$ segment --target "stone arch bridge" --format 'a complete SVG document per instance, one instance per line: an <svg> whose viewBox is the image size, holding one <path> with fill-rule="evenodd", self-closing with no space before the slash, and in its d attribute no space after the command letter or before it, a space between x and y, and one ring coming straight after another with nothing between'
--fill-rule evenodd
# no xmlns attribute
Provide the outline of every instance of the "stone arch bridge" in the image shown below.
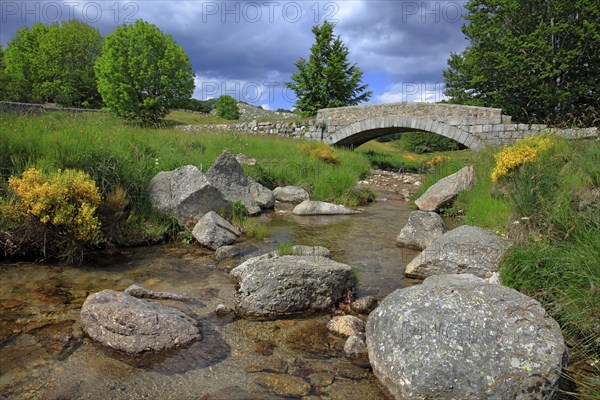
<svg viewBox="0 0 600 400"><path fill-rule="evenodd" d="M501 145L513 143L516 139L539 133L549 127L545 125L513 124L510 116L503 115L501 109L447 104L425 103L391 103L324 109L318 111L314 128L309 129L308 136L312 139L319 139L329 144L353 148L373 139L393 133L408 131L416 131L431 132L454 140L472 149L479 149L491 145ZM598 136L598 128L572 129L551 129L559 135L570 137L581 137Z"/></svg>
<svg viewBox="0 0 600 400"><path fill-rule="evenodd" d="M428 103L389 103L324 109L319 110L315 119L304 123L280 121L274 122L260 122L256 121L223 125L183 126L179 129L190 131L212 129L218 129L242 131L260 134L274 135L323 141L332 145L354 148L373 139L390 134L406 131L417 131L430 132L453 139L472 149L479 149L492 145L504 145L513 143L517 139L537 134L549 127L545 125L535 124L513 124L510 116L502 115L502 109L459 105ZM597 128L568 129L551 128L556 134L570 138L599 136Z"/></svg>

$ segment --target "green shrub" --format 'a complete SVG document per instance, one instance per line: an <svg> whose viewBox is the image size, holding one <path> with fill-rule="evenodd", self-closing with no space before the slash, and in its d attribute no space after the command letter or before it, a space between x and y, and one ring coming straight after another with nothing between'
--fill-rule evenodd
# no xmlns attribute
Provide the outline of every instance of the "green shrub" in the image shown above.
<svg viewBox="0 0 600 400"><path fill-rule="evenodd" d="M309 155L316 160L320 160L332 164L337 164L339 161L339 156L335 148L323 142L316 142L312 141L308 142L302 143L298 145L298 149L301 153Z"/></svg>
<svg viewBox="0 0 600 400"><path fill-rule="evenodd" d="M293 246L292 242L286 241L285 242L281 242L277 244L276 250L277 254L281 256L288 255L294 255Z"/></svg>
<svg viewBox="0 0 600 400"><path fill-rule="evenodd" d="M216 102L216 114L220 117L229 120L235 120L239 119L240 115L236 100L232 97L228 95L222 95Z"/></svg>
<svg viewBox="0 0 600 400"><path fill-rule="evenodd" d="M340 198L339 202L349 207L354 207L367 204L374 201L376 197L376 193L370 188L366 186L358 186L347 190Z"/></svg>
<svg viewBox="0 0 600 400"><path fill-rule="evenodd" d="M440 135L428 132L407 132L401 134L401 137L399 141L394 142L395 145L405 150L419 154L441 151L451 151L463 149L466 147L456 141Z"/></svg>

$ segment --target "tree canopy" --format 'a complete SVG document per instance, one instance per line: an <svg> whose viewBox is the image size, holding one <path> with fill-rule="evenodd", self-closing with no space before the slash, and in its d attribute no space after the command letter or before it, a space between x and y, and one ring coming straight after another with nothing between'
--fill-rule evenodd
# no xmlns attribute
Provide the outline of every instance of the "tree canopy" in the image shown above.
<svg viewBox="0 0 600 400"><path fill-rule="evenodd" d="M240 115L236 100L232 97L228 95L222 95L216 102L216 112L217 116L230 120L235 120L239 119Z"/></svg>
<svg viewBox="0 0 600 400"><path fill-rule="evenodd" d="M156 123L182 100L191 98L194 88L194 74L188 57L183 50L170 35L164 34L156 26L138 19L134 24L121 26L106 37L101 56L97 60L95 69L98 82L98 89L105 104L118 116L140 120L144 123Z"/></svg>
<svg viewBox="0 0 600 400"><path fill-rule="evenodd" d="M372 94L371 90L366 92L367 85L362 83L362 73L359 67L348 60L349 51L347 47L341 40L339 36L334 36L333 32L335 25L326 21L320 26L315 26L311 29L315 36L315 44L311 47L309 59L301 58L294 64L299 71L291 76L292 82L286 82L286 86L294 91L297 97L296 108L300 113L307 115L314 115L319 109L324 108L338 107L356 105L369 99Z"/></svg>
<svg viewBox="0 0 600 400"><path fill-rule="evenodd" d="M8 44L5 54L6 61L5 76L7 89L3 97L9 100L32 102L55 102L68 106L99 106L100 100L96 85L93 67L96 58L100 53L102 45L102 37L97 29L77 20L72 20L50 25L39 23L29 28L20 28Z"/></svg>
<svg viewBox="0 0 600 400"><path fill-rule="evenodd" d="M520 122L592 125L597 124L600 118L600 4L597 0L469 0L466 6L468 13L465 18L469 22L462 28L471 44L461 53L451 55L448 61L449 68L444 71L446 93L453 103L498 107Z"/></svg>

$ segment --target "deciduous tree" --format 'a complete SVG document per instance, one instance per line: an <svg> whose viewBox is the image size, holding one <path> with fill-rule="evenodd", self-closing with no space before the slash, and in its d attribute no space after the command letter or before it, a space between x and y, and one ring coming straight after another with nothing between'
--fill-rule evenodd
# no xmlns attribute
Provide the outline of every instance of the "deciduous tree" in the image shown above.
<svg viewBox="0 0 600 400"><path fill-rule="evenodd" d="M600 3L595 0L469 0L466 6L468 12L463 31L471 43L462 53L452 54L448 62L449 68L444 72L447 94L454 103L499 107L517 120L522 122L563 123L589 125L597 124L600 119Z"/></svg>
<svg viewBox="0 0 600 400"><path fill-rule="evenodd" d="M121 26L106 37L101 56L97 60L95 69L98 82L98 89L105 104L118 116L127 118L140 120L144 123L154 124L167 115L169 110L177 105L181 100L190 98L194 88L194 74L187 55L171 36L163 33L156 26L138 19L134 24Z"/></svg>
<svg viewBox="0 0 600 400"><path fill-rule="evenodd" d="M228 95L223 95L219 97L216 103L216 112L217 116L230 120L235 120L239 119L240 115L237 104L237 101L232 97Z"/></svg>

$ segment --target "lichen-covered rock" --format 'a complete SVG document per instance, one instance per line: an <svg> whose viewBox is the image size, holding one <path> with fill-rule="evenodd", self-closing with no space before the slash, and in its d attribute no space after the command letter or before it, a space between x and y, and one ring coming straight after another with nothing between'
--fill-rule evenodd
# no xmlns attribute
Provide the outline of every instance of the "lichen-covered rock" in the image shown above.
<svg viewBox="0 0 600 400"><path fill-rule="evenodd" d="M197 223L192 232L194 238L202 245L215 250L222 246L234 243L241 234L239 230L217 214L211 211L203 216L201 220Z"/></svg>
<svg viewBox="0 0 600 400"><path fill-rule="evenodd" d="M465 225L447 232L436 239L406 266L405 274L410 277L422 279L426 277L438 274L469 273L485 278L490 277L497 270L506 251L511 244L501 237L482 228Z"/></svg>
<svg viewBox="0 0 600 400"><path fill-rule="evenodd" d="M366 331L369 360L377 377L397 399L460 399L518 400L553 399L558 389L559 379L567 361L567 350L559 326L546 312L538 302L512 289L487 283L472 274L457 275L436 275L425 280L423 284L397 290L386 297L369 316Z"/></svg>
<svg viewBox="0 0 600 400"><path fill-rule="evenodd" d="M210 183L205 175L196 167L191 164L172 171L166 171L160 172L151 179L149 186L149 199L152 206L162 213L176 218L182 226L192 220L197 220L210 211L230 213L231 205L217 188Z"/></svg>
<svg viewBox="0 0 600 400"><path fill-rule="evenodd" d="M212 185L219 189L224 195L226 199L232 202L237 201L241 201L245 206L250 214L253 215L260 213L262 209L268 209L273 208L275 202L275 198L272 191L245 175L241 165L232 154L224 151L218 158L206 174L206 176Z"/></svg>
<svg viewBox="0 0 600 400"><path fill-rule="evenodd" d="M216 261L220 261L224 260L228 258L238 257L240 258L249 257L249 255L256 254L259 250L257 247L247 243L237 243L237 244L221 246L215 252L214 257Z"/></svg>
<svg viewBox="0 0 600 400"><path fill-rule="evenodd" d="M297 245L293 245L292 248L292 255L302 256L307 257L314 257L318 258L320 257L331 258L330 250L322 246L313 246Z"/></svg>
<svg viewBox="0 0 600 400"><path fill-rule="evenodd" d="M81 309L81 323L83 331L91 338L110 348L132 355L136 355L148 351L160 351L183 345L202 338L200 325L196 320L176 309L154 302L136 298L122 292L110 290L105 290L88 296Z"/></svg>
<svg viewBox="0 0 600 400"><path fill-rule="evenodd" d="M457 172L442 179L433 185L422 195L414 202L420 210L430 212L436 210L452 201L460 192L471 187L475 179L475 174L473 166L467 166Z"/></svg>
<svg viewBox="0 0 600 400"><path fill-rule="evenodd" d="M378 301L376 297L372 296L364 296L353 301L349 304L347 309L350 313L367 315L378 305Z"/></svg>
<svg viewBox="0 0 600 400"><path fill-rule="evenodd" d="M444 234L447 230L442 219L437 213L433 212L414 211L410 215L407 224L401 230L396 240L398 246L405 247L418 250L422 250L431 244L433 240Z"/></svg>
<svg viewBox="0 0 600 400"><path fill-rule="evenodd" d="M342 316L336 316L331 319L327 324L327 329L332 332L338 335L348 337L358 332L364 332L365 328L364 322L360 319L354 316L348 315L344 315Z"/></svg>
<svg viewBox="0 0 600 400"><path fill-rule="evenodd" d="M272 191L277 201L283 202L296 203L301 203L301 202L309 199L309 195L307 191L302 188L294 186L287 186L283 187L277 187Z"/></svg>
<svg viewBox="0 0 600 400"><path fill-rule="evenodd" d="M261 319L276 319L284 316L307 315L330 312L333 308L348 292L354 288L356 282L350 266L323 257L319 258L287 255L281 256L266 254L248 260L232 270L231 274L238 279L237 300L236 308L239 314L245 317Z"/></svg>
<svg viewBox="0 0 600 400"><path fill-rule="evenodd" d="M326 202L318 201L305 200L294 208L292 212L295 215L339 215L358 214L361 212L344 206Z"/></svg>

